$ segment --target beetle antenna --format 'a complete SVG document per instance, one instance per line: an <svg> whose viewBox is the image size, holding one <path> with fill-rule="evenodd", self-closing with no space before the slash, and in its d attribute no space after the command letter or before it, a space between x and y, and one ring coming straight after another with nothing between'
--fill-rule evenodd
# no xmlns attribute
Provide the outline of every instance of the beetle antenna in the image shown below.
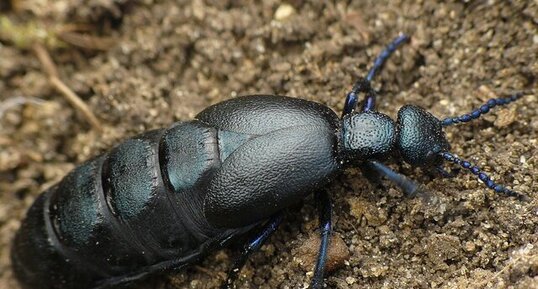
<svg viewBox="0 0 538 289"><path fill-rule="evenodd" d="M458 165L463 168L469 171L476 176L489 188L500 194L504 194L508 196L515 197L522 201L526 201L529 200L527 196L514 191L507 188L499 184L497 184L485 173L477 166L465 160L461 159L449 152L440 152L439 155L444 159L448 161Z"/></svg>
<svg viewBox="0 0 538 289"><path fill-rule="evenodd" d="M365 78L359 78L355 83L351 91L347 95L343 112L343 116L349 113L355 108L358 101L358 94L362 92L366 93L365 102L363 106L364 111L373 109L375 105L375 91L370 87L370 83L376 75L383 67L386 61L395 51L400 45L410 40L410 37L404 34L400 34L389 44L385 48L377 57Z"/></svg>
<svg viewBox="0 0 538 289"><path fill-rule="evenodd" d="M441 123L444 127L460 123L465 123L478 118L482 115L487 113L493 108L497 106L503 106L508 104L519 99L524 95L521 91L508 97L502 98L493 98L489 100L484 104L478 108L469 113L464 114L460 116L444 118Z"/></svg>

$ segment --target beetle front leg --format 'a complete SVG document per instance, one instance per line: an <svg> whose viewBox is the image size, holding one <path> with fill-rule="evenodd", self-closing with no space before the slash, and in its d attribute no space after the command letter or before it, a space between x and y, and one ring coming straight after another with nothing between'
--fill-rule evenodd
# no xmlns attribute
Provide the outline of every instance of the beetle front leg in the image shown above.
<svg viewBox="0 0 538 289"><path fill-rule="evenodd" d="M276 231L278 227L281 223L283 219L283 212L280 212L275 215L265 224L260 232L251 240L246 244L243 250L240 254L236 259L230 269L226 280L221 287L221 289L230 289L235 288L234 283L238 276L242 268L245 264L251 254L259 249L268 238Z"/></svg>
<svg viewBox="0 0 538 289"><path fill-rule="evenodd" d="M421 195L426 193L421 189L420 185L411 180L405 176L401 174L394 171L385 165L377 161L368 161L368 166L379 173L379 174L384 176L395 184L402 189L402 190L407 196L412 197L420 194Z"/></svg>
<svg viewBox="0 0 538 289"><path fill-rule="evenodd" d="M329 244L332 224L331 219L331 200L326 191L316 192L315 197L318 204L319 223L321 239L319 252L313 278L311 284L310 288L315 289L322 288L323 284L323 279Z"/></svg>
<svg viewBox="0 0 538 289"><path fill-rule="evenodd" d="M376 92L371 88L370 84L378 72L380 72L386 61L396 50L401 44L409 41L409 36L401 34L397 37L382 50L375 60L373 65L365 78L359 78L355 83L351 91L347 94L343 111L343 115L350 113L356 108L358 101L358 95L363 92L366 93L365 97L361 104L360 111L369 111L374 109L375 107Z"/></svg>

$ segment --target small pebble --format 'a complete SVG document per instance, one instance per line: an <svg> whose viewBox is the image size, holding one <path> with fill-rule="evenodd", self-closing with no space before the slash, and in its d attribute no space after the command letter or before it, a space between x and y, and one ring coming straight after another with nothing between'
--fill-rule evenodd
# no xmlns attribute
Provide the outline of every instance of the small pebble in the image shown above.
<svg viewBox="0 0 538 289"><path fill-rule="evenodd" d="M319 250L320 242L320 236L314 232L307 240L306 239L296 252L294 259L298 261L299 266L304 270L308 272L314 270ZM328 273L332 272L337 269L344 266L346 261L350 258L350 253L348 248L340 236L333 234L331 237L330 242L325 270Z"/></svg>
<svg viewBox="0 0 538 289"><path fill-rule="evenodd" d="M355 283L356 282L356 278L352 277L346 277L346 279L345 279L348 284L351 285Z"/></svg>
<svg viewBox="0 0 538 289"><path fill-rule="evenodd" d="M278 21L282 21L285 20L291 16L296 12L294 7L292 5L288 4L281 4L277 9L275 12L274 17L274 19Z"/></svg>

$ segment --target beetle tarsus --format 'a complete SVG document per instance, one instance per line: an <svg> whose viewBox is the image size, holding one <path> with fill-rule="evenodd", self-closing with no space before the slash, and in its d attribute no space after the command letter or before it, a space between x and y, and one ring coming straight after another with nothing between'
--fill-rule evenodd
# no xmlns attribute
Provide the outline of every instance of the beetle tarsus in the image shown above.
<svg viewBox="0 0 538 289"><path fill-rule="evenodd" d="M399 34L393 41L387 45L383 51L377 56L372 67L369 71L366 78L367 81L372 81L375 76L382 68L386 61L396 50L400 45L410 40L410 37L404 34Z"/></svg>

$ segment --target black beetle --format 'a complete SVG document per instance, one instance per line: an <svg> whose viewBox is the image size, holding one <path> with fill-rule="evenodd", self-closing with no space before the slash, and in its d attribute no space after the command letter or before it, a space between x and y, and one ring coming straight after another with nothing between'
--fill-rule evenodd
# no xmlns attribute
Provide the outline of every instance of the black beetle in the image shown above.
<svg viewBox="0 0 538 289"><path fill-rule="evenodd" d="M396 122L387 116L374 110L376 93L369 84L388 58L408 37L401 34L380 54L366 77L357 81L347 98L341 119L327 106L305 100L273 95L240 97L216 104L199 113L193 121L179 122L166 129L151 131L123 142L111 151L88 161L76 168L59 183L40 195L32 206L15 238L11 256L15 274L26 289L110 288L134 281L153 273L181 269L198 261L207 254L236 242L240 236L253 236L235 262L223 287L230 288L248 257L277 229L285 209L313 192L320 207L320 224L322 240L311 288L321 288L331 226L331 205L329 196L320 189L348 166L358 166L372 182L383 176L394 182L408 195L420 193L419 186L381 163L391 156L415 166L438 168L443 174L442 162L446 160L472 172L490 188L499 193L524 199L522 195L495 183L477 167L452 155L442 127L478 118L495 106L504 105L519 98L521 94L492 100L470 113L441 121L420 107L409 105L400 108ZM356 111L359 93L367 96Z"/></svg>

